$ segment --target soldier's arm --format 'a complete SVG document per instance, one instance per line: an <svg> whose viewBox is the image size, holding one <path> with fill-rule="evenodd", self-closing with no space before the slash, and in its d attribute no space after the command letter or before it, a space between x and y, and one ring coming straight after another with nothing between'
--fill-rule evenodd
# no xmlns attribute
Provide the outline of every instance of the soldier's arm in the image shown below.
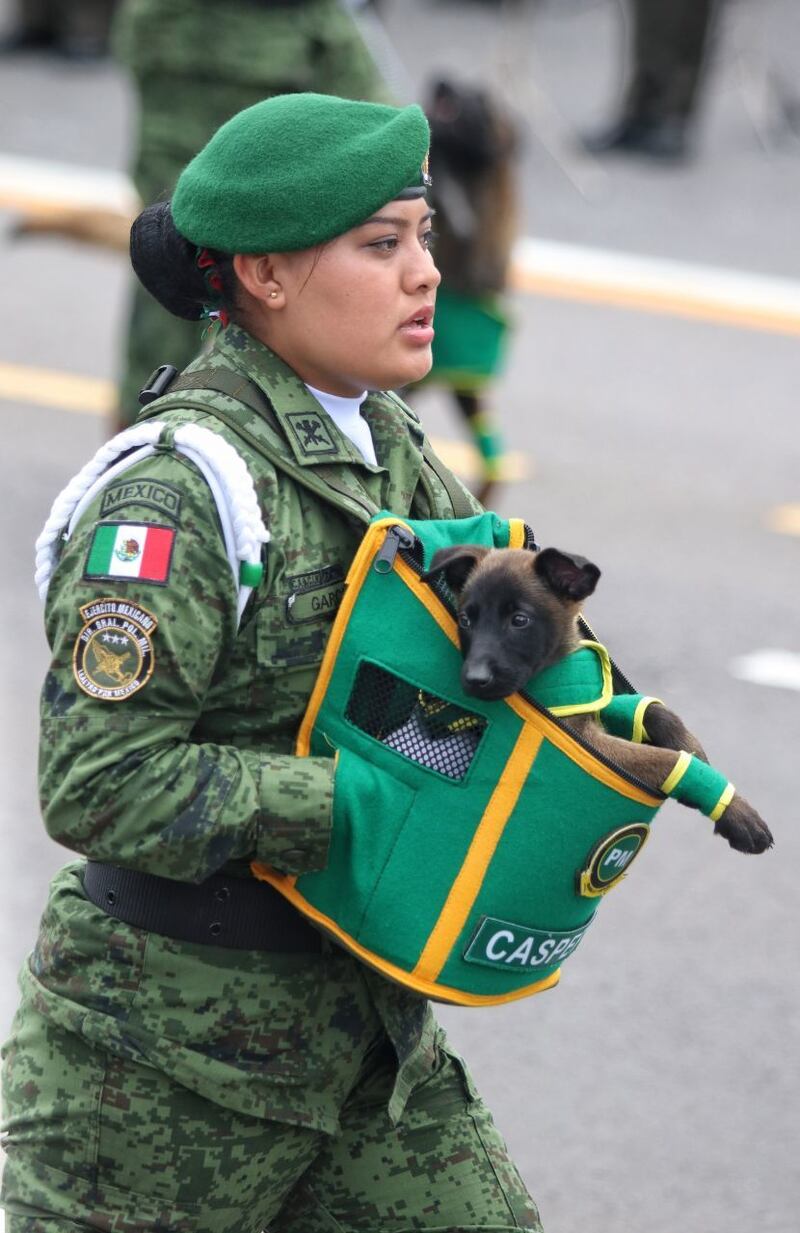
<svg viewBox="0 0 800 1233"><path fill-rule="evenodd" d="M138 464L122 477L129 486L148 479L154 487L131 489L135 496L110 509L101 494L86 512L66 546L50 583L45 620L53 657L41 699L40 792L47 831L58 842L89 857L182 880L200 881L231 859L257 859L294 874L324 867L328 853L334 760L274 754L192 739L210 685L224 670L236 633L236 592L210 489L196 468L174 454L161 454Z"/></svg>

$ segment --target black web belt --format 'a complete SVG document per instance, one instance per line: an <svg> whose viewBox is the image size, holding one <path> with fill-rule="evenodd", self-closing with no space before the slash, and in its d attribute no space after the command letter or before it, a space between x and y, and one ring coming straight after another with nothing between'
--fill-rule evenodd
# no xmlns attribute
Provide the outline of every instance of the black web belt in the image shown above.
<svg viewBox="0 0 800 1233"><path fill-rule="evenodd" d="M215 874L200 884L185 883L100 862L88 861L83 874L83 886L88 899L107 914L135 927L183 941L229 948L280 952L319 953L322 948L322 936L269 884L247 877L241 878Z"/></svg>

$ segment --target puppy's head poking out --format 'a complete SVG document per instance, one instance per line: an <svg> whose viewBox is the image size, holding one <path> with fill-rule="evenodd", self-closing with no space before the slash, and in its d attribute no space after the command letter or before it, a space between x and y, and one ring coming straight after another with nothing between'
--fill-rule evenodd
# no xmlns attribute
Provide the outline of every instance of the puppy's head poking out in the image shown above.
<svg viewBox="0 0 800 1233"><path fill-rule="evenodd" d="M496 700L522 689L532 677L575 649L579 641L577 619L581 602L594 591L601 570L583 557L549 548L536 552L520 549L489 549L468 544L439 550L433 557L427 580L442 574L457 599L459 636L464 661L461 676L464 692L485 700Z"/></svg>

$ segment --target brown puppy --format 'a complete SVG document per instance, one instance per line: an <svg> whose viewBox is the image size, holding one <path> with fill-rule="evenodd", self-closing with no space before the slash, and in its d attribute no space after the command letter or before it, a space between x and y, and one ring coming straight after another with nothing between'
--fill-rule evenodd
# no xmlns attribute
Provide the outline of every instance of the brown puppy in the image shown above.
<svg viewBox="0 0 800 1233"><path fill-rule="evenodd" d="M581 602L594 592L601 570L585 558L548 548L535 553L519 549L492 550L471 545L439 550L434 556L426 579L442 575L457 599L459 634L463 656L462 683L465 693L487 700L501 699L525 687L530 679L576 649L581 639L578 623ZM640 744L608 734L592 714L565 717L564 724L595 750L654 789L659 789L676 765L675 751L688 751L707 761L701 745L674 712L657 702L646 709L647 744ZM756 854L773 845L771 832L756 811L737 792L714 827L737 850Z"/></svg>

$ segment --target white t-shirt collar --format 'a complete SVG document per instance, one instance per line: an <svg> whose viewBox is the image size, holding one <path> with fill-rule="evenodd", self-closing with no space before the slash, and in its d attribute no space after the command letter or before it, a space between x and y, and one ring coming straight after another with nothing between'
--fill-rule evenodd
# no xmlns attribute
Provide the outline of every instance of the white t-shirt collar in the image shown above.
<svg viewBox="0 0 800 1233"><path fill-rule="evenodd" d="M378 465L371 433L368 423L360 413L360 408L367 397L368 391L351 398L334 395L317 389L306 383L306 388L322 406L334 421L341 432L350 439L366 462L374 466Z"/></svg>

